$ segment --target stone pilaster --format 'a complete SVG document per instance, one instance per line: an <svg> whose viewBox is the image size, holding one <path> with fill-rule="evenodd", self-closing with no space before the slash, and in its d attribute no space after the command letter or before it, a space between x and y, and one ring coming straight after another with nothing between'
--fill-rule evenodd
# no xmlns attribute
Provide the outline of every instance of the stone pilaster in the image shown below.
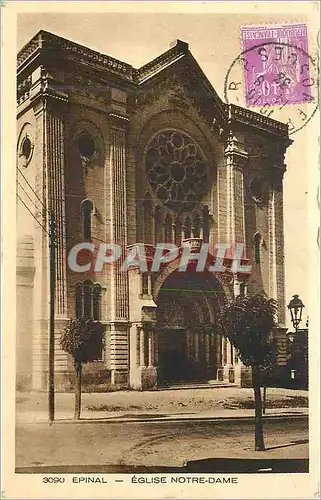
<svg viewBox="0 0 321 500"><path fill-rule="evenodd" d="M225 150L225 154L227 169L227 243L245 243L244 201L244 191L243 170L246 166L248 161L248 156L241 142L231 133L228 140L227 146Z"/></svg>
<svg viewBox="0 0 321 500"><path fill-rule="evenodd" d="M284 166L280 168L271 169L269 197L268 217L269 233L269 295L277 300L278 306L278 322L280 326L285 326L285 282L284 259L284 227L283 204L283 175L285 168Z"/></svg>
<svg viewBox="0 0 321 500"><path fill-rule="evenodd" d="M61 328L65 323L67 310L66 295L66 238L65 225L64 130L64 116L66 109L67 95L52 89L50 85L50 75L45 71L39 68L33 75L33 83L30 93L30 99L34 110L36 125L36 167L35 190L39 201L36 216L41 225L35 225L35 274L34 287L36 291L34 299L33 352L33 389L42 389L46 387L48 370L49 305L50 300L49 293L49 212L54 213L55 223L55 317L55 371L67 371L67 356L59 349L59 339Z"/></svg>
<svg viewBox="0 0 321 500"><path fill-rule="evenodd" d="M111 384L125 384L128 380L129 361L128 342L129 331L128 312L128 279L127 272L121 271L122 260L118 259L114 264L111 279L111 291L112 295L111 306L110 356L111 380ZM112 243L120 245L124 254L127 247L127 239L126 230L127 226L126 213L126 169L125 146L125 130L120 127L119 124L112 122L110 136L110 171L111 193L110 213L111 227Z"/></svg>

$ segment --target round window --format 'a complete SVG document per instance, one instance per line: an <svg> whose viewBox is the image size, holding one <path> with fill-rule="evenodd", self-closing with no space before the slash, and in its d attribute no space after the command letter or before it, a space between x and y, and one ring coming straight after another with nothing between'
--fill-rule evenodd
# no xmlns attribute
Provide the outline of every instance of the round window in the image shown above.
<svg viewBox="0 0 321 500"><path fill-rule="evenodd" d="M31 154L32 150L32 146L31 141L28 136L22 141L21 152L22 156L24 156L26 160L28 160Z"/></svg>
<svg viewBox="0 0 321 500"><path fill-rule="evenodd" d="M263 200L263 191L261 179L255 178L250 182L250 192L252 197L255 201L260 202Z"/></svg>
<svg viewBox="0 0 321 500"><path fill-rule="evenodd" d="M21 159L21 164L26 167L30 161L32 156L33 150L33 145L31 140L29 136L25 135L22 140L20 144L20 151L19 155Z"/></svg>
<svg viewBox="0 0 321 500"><path fill-rule="evenodd" d="M96 146L94 138L91 135L87 134L83 134L79 136L78 141L78 149L80 156L86 159L89 159L93 157L96 151Z"/></svg>
<svg viewBox="0 0 321 500"><path fill-rule="evenodd" d="M197 144L185 133L173 130L167 130L159 133L152 139L147 148L145 161L147 177L152 188L155 194L165 206L173 210L180 211L187 211L193 209L196 204L208 190L208 169L203 155Z"/></svg>

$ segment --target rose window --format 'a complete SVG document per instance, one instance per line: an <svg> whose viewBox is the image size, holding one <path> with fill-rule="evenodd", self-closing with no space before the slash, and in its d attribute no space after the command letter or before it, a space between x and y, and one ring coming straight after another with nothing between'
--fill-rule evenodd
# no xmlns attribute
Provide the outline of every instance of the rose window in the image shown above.
<svg viewBox="0 0 321 500"><path fill-rule="evenodd" d="M177 211L188 210L192 209L195 205L207 191L207 167L200 149L194 141L184 133L175 131L163 131L156 136L148 145L146 156L146 169L149 182L156 196L163 204L169 208Z"/></svg>

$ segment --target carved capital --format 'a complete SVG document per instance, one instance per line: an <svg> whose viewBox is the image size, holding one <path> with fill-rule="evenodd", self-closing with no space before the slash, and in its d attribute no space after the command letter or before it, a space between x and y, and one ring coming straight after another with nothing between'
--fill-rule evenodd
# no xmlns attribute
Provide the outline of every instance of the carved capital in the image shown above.
<svg viewBox="0 0 321 500"><path fill-rule="evenodd" d="M53 79L51 75L46 71L42 69L38 68L33 82L29 92L30 98L31 103L35 109L35 113L39 108L46 107L52 103L55 107L58 104L66 104L68 101L68 94L61 90L58 85Z"/></svg>
<svg viewBox="0 0 321 500"><path fill-rule="evenodd" d="M128 127L130 120L128 116L123 115L110 111L109 113L110 125L114 128L119 130L123 130L123 131Z"/></svg>

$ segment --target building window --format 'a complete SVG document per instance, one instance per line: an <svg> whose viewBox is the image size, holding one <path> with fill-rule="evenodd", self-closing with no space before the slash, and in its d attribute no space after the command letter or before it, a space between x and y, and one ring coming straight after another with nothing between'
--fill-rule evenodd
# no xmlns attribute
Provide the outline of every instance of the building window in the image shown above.
<svg viewBox="0 0 321 500"><path fill-rule="evenodd" d="M83 304L84 302L83 309L83 316L86 318L90 318L92 314L92 299L91 295L92 293L92 289L91 284L87 283L85 283L83 289L83 293L84 299Z"/></svg>
<svg viewBox="0 0 321 500"><path fill-rule="evenodd" d="M83 305L83 289L81 285L77 283L76 288L76 318L80 318L82 317Z"/></svg>
<svg viewBox="0 0 321 500"><path fill-rule="evenodd" d="M91 318L97 321L101 319L101 299L102 289L100 284L94 284L90 281L84 281L86 282L76 284L75 301L76 318Z"/></svg>
<svg viewBox="0 0 321 500"><path fill-rule="evenodd" d="M141 277L142 277L142 295L148 295L148 273L143 273Z"/></svg>
<svg viewBox="0 0 321 500"><path fill-rule="evenodd" d="M251 196L257 203L261 203L263 200L263 188L261 180L259 178L255 178L251 180L249 187Z"/></svg>
<svg viewBox="0 0 321 500"><path fill-rule="evenodd" d="M200 219L198 215L196 215L194 221L194 229L193 234L194 232L194 238L200 238Z"/></svg>
<svg viewBox="0 0 321 500"><path fill-rule="evenodd" d="M205 206L203 210L203 239L205 243L208 243L209 241L209 211L207 206Z"/></svg>
<svg viewBox="0 0 321 500"><path fill-rule="evenodd" d="M168 214L167 213L165 220L165 243L171 243L172 241L172 219L170 215Z"/></svg>
<svg viewBox="0 0 321 500"><path fill-rule="evenodd" d="M19 165L26 167L27 167L32 158L34 147L32 139L30 135L26 133L25 133L21 140L20 141L18 148Z"/></svg>
<svg viewBox="0 0 321 500"><path fill-rule="evenodd" d="M84 200L82 203L82 216L83 232L83 236L85 240L91 240L91 225L93 206L92 202L89 200Z"/></svg>
<svg viewBox="0 0 321 500"><path fill-rule="evenodd" d="M185 221L185 239L187 239L191 238L191 220L188 216Z"/></svg>
<svg viewBox="0 0 321 500"><path fill-rule="evenodd" d="M156 244L162 240L162 218L161 211L160 207L156 207L155 210L155 222L154 231L155 229L154 240L155 244Z"/></svg>
<svg viewBox="0 0 321 500"><path fill-rule="evenodd" d="M146 172L148 180L153 191L156 196L167 208L179 212L192 210L205 194L208 190L208 168L205 157L200 148L192 138L182 131L170 130L165 130L158 133L152 138L147 147L145 160Z"/></svg>
<svg viewBox="0 0 321 500"><path fill-rule="evenodd" d="M91 159L95 154L96 150L96 146L94 138L89 134L85 133L82 133L78 138L78 145L77 143L79 153L81 157L87 160Z"/></svg>
<svg viewBox="0 0 321 500"><path fill-rule="evenodd" d="M149 193L146 193L145 195L143 207L144 211L144 243L151 244L152 242L153 235L153 231L152 224L153 224L152 217L152 202L151 197Z"/></svg>
<svg viewBox="0 0 321 500"><path fill-rule="evenodd" d="M100 311L101 305L101 286L99 285L95 285L93 289L93 302L92 300L93 306L93 319L99 321L101 318L101 309Z"/></svg>
<svg viewBox="0 0 321 500"><path fill-rule="evenodd" d="M259 264L261 260L260 250L261 244L261 235L260 233L256 233L254 236L255 255L255 263L258 264Z"/></svg>
<svg viewBox="0 0 321 500"><path fill-rule="evenodd" d="M182 226L181 222L179 218L177 218L175 222L175 244L179 247L181 244Z"/></svg>

